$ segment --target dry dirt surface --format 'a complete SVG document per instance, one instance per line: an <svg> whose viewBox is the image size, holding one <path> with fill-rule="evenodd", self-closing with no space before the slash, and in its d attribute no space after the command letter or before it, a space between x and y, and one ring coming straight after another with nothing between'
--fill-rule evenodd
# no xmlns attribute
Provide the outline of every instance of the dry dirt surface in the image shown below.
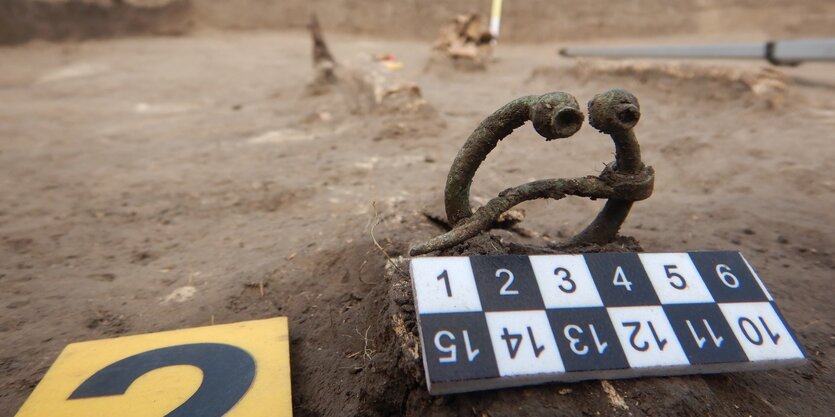
<svg viewBox="0 0 835 417"><path fill-rule="evenodd" d="M0 44L23 42L32 39L83 39L142 33L163 34L185 33L197 28L244 30L261 29L284 30L303 30L312 12L318 14L325 28L342 33L371 35L388 38L433 40L440 27L459 13L478 12L486 16L490 10L492 0L435 0L431 1L347 0L1 0L0 5ZM651 0L617 1L526 0L504 2L502 17L502 40L530 42L629 38L644 36L696 35L721 39L725 33L756 33L756 38L835 37L835 16L831 0Z"/></svg>
<svg viewBox="0 0 835 417"><path fill-rule="evenodd" d="M394 53L405 65L402 76L418 82L435 113L353 112L340 93L306 96L305 85L311 78L309 37L302 33L206 33L188 37L128 39L65 44L35 43L0 49L0 338L0 417L12 416L66 344L78 341L285 315L290 318L293 399L296 416L404 415L463 416L566 415L829 416L835 401L835 306L832 302L835 243L835 71L821 63L763 73L763 63L717 62L663 66L638 62L619 65L579 64L557 57L558 44L498 46L493 64L481 73L423 72L430 50L428 43L330 36L337 60L361 53ZM799 368L748 373L547 385L490 392L430 398L401 342L413 335L413 322L396 319L411 310L403 279L385 260L405 255L409 245L443 230L420 213L426 207L439 208L446 174L455 153L482 118L515 97L558 90L570 92L582 102L611 87L626 87L639 98L643 115L636 129L645 161L656 169L655 195L636 204L622 231L653 252L722 249L741 250L757 269L809 354L809 364ZM490 198L505 188L539 178L596 175L613 157L612 141L587 125L571 138L546 143L527 125L500 144L474 179L474 198ZM602 203L571 197L559 202L539 201L523 204L528 217L521 225L540 234L536 239L505 231L494 234L495 242L562 239L588 224Z"/></svg>

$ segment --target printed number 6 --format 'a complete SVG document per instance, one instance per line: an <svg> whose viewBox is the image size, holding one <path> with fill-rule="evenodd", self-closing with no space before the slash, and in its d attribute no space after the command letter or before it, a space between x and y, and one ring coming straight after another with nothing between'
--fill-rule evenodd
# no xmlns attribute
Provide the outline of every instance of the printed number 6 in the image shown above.
<svg viewBox="0 0 835 417"><path fill-rule="evenodd" d="M730 267L724 264L718 264L715 269L715 270L719 277L725 285L731 288L739 288L740 283L737 277L730 272Z"/></svg>
<svg viewBox="0 0 835 417"><path fill-rule="evenodd" d="M683 276L676 272L672 272L678 267L675 265L664 265L664 267L667 277L670 281L669 283L672 287L676 289L681 290L685 289L687 285L685 280ZM677 283L672 280L677 279L678 281Z"/></svg>

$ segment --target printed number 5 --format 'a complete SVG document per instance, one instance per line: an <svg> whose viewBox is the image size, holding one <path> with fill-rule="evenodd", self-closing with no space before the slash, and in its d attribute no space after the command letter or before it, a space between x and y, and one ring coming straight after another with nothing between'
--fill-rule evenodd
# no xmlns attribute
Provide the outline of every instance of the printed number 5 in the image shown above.
<svg viewBox="0 0 835 417"><path fill-rule="evenodd" d="M664 267L667 277L670 281L669 283L672 287L676 289L681 290L685 289L687 286L686 282L683 276L678 273L673 271L678 267L675 265L664 265Z"/></svg>

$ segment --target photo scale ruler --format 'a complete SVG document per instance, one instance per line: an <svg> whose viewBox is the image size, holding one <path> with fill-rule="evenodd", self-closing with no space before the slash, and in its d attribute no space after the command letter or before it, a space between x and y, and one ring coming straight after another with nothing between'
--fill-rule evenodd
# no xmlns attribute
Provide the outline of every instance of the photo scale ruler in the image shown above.
<svg viewBox="0 0 835 417"><path fill-rule="evenodd" d="M806 354L759 277L739 252L693 252L689 253L601 253L578 255L428 257L411 259L411 271L427 386L431 394L453 393L550 382L723 372L773 368L804 363Z"/></svg>

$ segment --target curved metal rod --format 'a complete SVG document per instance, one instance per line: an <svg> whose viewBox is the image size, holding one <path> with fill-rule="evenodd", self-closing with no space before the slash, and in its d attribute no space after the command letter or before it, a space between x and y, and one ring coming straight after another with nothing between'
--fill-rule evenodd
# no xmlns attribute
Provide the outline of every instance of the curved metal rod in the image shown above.
<svg viewBox="0 0 835 417"><path fill-rule="evenodd" d="M569 94L561 92L554 92L538 96L525 96L512 101L484 119L469 137L455 158L448 175L445 191L445 207L449 225L454 226L463 220L473 215L469 200L471 184L476 171L487 156L497 145L503 139L530 119L536 131L547 140L569 137L578 131L582 125L584 117L575 98Z"/></svg>
<svg viewBox="0 0 835 417"><path fill-rule="evenodd" d="M620 89L613 89L597 95L588 103L589 123L601 132L610 135L616 148L616 160L611 167L611 172L615 175L635 175L641 172L645 167L641 159L640 148L633 130L640 118L640 108L637 98L627 91ZM610 198L596 217L585 229L566 242L555 245L556 247L580 244L603 244L613 241L616 237L619 230L629 213L635 199L631 198L624 199Z"/></svg>
<svg viewBox="0 0 835 417"><path fill-rule="evenodd" d="M538 180L505 190L480 208L470 217L461 222L448 232L412 247L409 254L415 256L453 247L469 239L490 228L501 214L522 202L535 199L548 198L558 200L570 195L594 198L632 198L638 200L648 198L651 194L654 177L650 167L644 170L638 175L623 179L619 183L615 183L606 178L592 176L588 177L568 179L552 179Z"/></svg>
<svg viewBox="0 0 835 417"><path fill-rule="evenodd" d="M642 164L639 145L632 129L641 117L637 99L626 90L614 89L598 95L589 102L590 124L602 132L611 135L616 149L616 161L608 165L598 177L538 180L505 190L474 213L459 220L451 231L411 248L410 255L414 256L449 248L461 243L490 228L501 214L523 201L542 198L561 199L568 195L609 199L603 209L588 227L570 240L557 246L588 243L604 244L614 240L634 201L646 199L651 195L654 184L654 170ZM469 173L462 169L460 159L472 156L478 142L474 143L474 138L485 138L484 133L477 135L490 118L530 97L524 97L508 104L485 120L467 141L471 149L460 151L450 171L447 186L447 213L452 225L450 201L450 185L452 180L461 181L461 176L454 178L454 174ZM486 151L492 150L499 141L522 123L504 129L504 135L488 137L481 144L492 144ZM467 186L460 189L468 199L472 175L486 154L475 162L472 174L463 177ZM458 198L453 200L463 210L462 201ZM467 198L465 207L469 211L469 202ZM472 164L472 158L463 160ZM455 182L459 187L465 183Z"/></svg>

